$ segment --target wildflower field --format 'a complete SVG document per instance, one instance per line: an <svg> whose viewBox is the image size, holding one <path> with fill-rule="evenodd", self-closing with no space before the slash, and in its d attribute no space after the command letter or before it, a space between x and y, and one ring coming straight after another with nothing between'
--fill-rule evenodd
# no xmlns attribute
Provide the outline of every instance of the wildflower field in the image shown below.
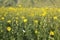
<svg viewBox="0 0 60 40"><path fill-rule="evenodd" d="M60 40L60 8L47 8L49 7L43 8L44 7L40 8L26 8L18 7L20 8L10 7L1 7L0 10L0 40Z"/></svg>

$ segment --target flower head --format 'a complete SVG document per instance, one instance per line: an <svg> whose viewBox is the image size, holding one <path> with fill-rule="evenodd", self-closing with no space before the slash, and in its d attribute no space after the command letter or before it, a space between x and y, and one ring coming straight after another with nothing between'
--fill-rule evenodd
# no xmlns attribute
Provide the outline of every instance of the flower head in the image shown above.
<svg viewBox="0 0 60 40"><path fill-rule="evenodd" d="M4 20L6 18L2 17L1 16L1 20Z"/></svg>
<svg viewBox="0 0 60 40"><path fill-rule="evenodd" d="M35 31L36 35L38 32L36 29Z"/></svg>
<svg viewBox="0 0 60 40"><path fill-rule="evenodd" d="M38 20L34 20L34 23L38 23Z"/></svg>
<svg viewBox="0 0 60 40"><path fill-rule="evenodd" d="M46 12L45 12L41 14L43 15L41 16L46 16Z"/></svg>
<svg viewBox="0 0 60 40"><path fill-rule="evenodd" d="M11 20L8 20L7 23L11 23Z"/></svg>
<svg viewBox="0 0 60 40"><path fill-rule="evenodd" d="M57 19L57 16L54 16L54 19Z"/></svg>
<svg viewBox="0 0 60 40"><path fill-rule="evenodd" d="M11 27L8 26L6 29L8 30L6 31L11 31Z"/></svg>
<svg viewBox="0 0 60 40"><path fill-rule="evenodd" d="M26 19L25 19L23 20L25 24L28 20Z"/></svg>
<svg viewBox="0 0 60 40"><path fill-rule="evenodd" d="M25 19L25 16L21 16L22 19Z"/></svg>
<svg viewBox="0 0 60 40"><path fill-rule="evenodd" d="M50 31L50 35L54 35L54 32L52 31Z"/></svg>

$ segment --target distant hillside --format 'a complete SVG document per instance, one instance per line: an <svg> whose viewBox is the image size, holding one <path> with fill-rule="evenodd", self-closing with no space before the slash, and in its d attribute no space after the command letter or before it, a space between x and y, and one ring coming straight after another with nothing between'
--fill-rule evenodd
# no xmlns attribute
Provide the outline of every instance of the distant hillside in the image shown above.
<svg viewBox="0 0 60 40"><path fill-rule="evenodd" d="M18 5L22 5L22 7L47 7L45 6L50 7L60 7L60 3L59 5L60 1L60 0L0 0L0 6L14 6L14 7Z"/></svg>

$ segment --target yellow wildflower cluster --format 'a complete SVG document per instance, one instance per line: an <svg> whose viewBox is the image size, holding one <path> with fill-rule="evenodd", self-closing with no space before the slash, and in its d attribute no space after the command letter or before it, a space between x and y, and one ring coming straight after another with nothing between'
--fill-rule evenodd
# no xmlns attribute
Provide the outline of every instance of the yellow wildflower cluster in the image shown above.
<svg viewBox="0 0 60 40"><path fill-rule="evenodd" d="M0 31L1 33L0 34L2 34L3 31L3 34L6 34L5 28L10 33L12 33L13 35L10 34L11 35L11 37L14 37L14 35L16 34L16 31L18 35L17 35L17 37L20 37L20 36L18 36L20 32L21 35L24 36L26 34L27 37L30 35L32 36L32 34L35 34L33 35L34 37L32 37L33 39L32 40L35 40L34 37L37 37L37 39L36 40L41 40L39 37L41 36L42 38L47 36L49 36L46 38L51 37L51 38L54 38L55 36L54 36L56 32L56 37L59 37L60 38L59 36L59 26L60 26L60 24L59 24L60 20L58 18L60 17L60 15L59 15L60 13L58 11L55 10L56 12L54 12L53 11L51 12L51 10L54 10L54 9L49 9L49 8L46 8L46 9L42 8L42 10L39 8L37 9L37 8L32 8L30 9L30 8L16 8L16 9L12 7L12 8L8 8L9 10L7 10L7 8L4 9L3 12L1 12L2 9L0 11L1 14L0 14ZM54 30L54 31L51 31L49 32L49 35L45 34L48 33L49 30ZM17 12L13 12L13 9L14 11L17 10ZM7 10L6 14L4 14L5 12ZM22 33L21 32L23 32L24 35L22 35ZM1 21L1 20L4 20L4 21ZM27 39L29 40L30 38ZM21 5L19 7L21 7ZM56 20L57 18L58 20ZM56 30L58 30L57 32ZM3 35L5 37L5 35ZM21 37L22 39L23 37ZM7 38L10 39L10 38ZM18 13L16 14L16 13ZM52 14L52 13L54 13ZM6 15L4 16L4 15ZM53 20L53 19L55 19ZM5 22L5 21L7 21ZM57 24L55 25L55 24ZM7 26L5 27L5 26ZM50 27L50 26L52 26ZM57 26L55 27L55 26ZM45 38L43 40L45 39ZM6 9L6 10L5 10ZM21 10L22 9L22 10ZM48 9L48 10L47 10ZM5 11L4 10L5 10ZM55 20L56 20L56 21ZM13 29L13 30L12 29ZM12 31L11 30L12 30ZM48 30L48 31L47 31ZM10 32L11 31L11 32ZM58 34L58 35L57 34ZM7 35L8 36L8 35ZM16 38L16 37L15 37Z"/></svg>
<svg viewBox="0 0 60 40"><path fill-rule="evenodd" d="M8 10L11 11L16 12L17 11L16 8L12 7L9 7Z"/></svg>

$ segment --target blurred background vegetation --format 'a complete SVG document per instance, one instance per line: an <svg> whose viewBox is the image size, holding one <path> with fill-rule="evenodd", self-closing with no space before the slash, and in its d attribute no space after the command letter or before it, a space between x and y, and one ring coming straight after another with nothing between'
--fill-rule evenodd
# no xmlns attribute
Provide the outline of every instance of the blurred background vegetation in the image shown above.
<svg viewBox="0 0 60 40"><path fill-rule="evenodd" d="M18 7L18 5L22 5L22 7L47 7L45 6L50 7L60 7L60 3L59 5L60 1L60 0L0 0L0 7L3 6L8 7L9 6Z"/></svg>

